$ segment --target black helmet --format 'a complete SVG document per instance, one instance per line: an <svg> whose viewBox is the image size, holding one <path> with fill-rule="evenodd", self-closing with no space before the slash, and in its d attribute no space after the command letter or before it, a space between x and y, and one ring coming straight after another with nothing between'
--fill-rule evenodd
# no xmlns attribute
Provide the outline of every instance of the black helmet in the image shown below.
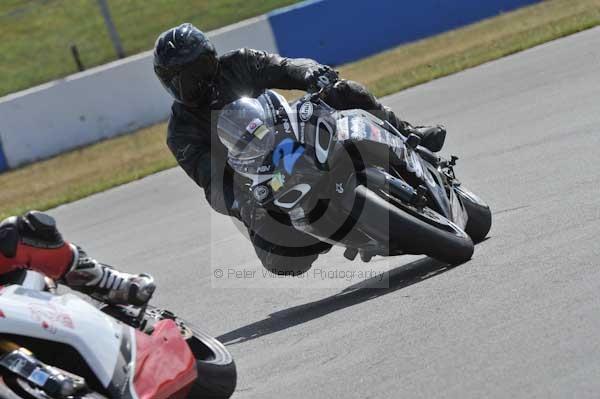
<svg viewBox="0 0 600 399"><path fill-rule="evenodd" d="M214 81L218 71L219 62L215 48L204 33L189 23L185 23L179 26L170 29L161 34L156 41L154 53L154 69L157 76L165 88L173 97L177 101L190 106L198 106L209 103L214 100L215 92Z"/></svg>

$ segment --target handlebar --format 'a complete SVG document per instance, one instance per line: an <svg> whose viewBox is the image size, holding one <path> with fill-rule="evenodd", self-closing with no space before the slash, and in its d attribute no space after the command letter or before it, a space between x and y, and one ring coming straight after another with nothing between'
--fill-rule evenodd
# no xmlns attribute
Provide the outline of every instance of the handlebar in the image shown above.
<svg viewBox="0 0 600 399"><path fill-rule="evenodd" d="M317 91L312 92L308 91L307 92L308 99L312 102L314 102L317 100L324 99L324 96L326 88L324 86Z"/></svg>

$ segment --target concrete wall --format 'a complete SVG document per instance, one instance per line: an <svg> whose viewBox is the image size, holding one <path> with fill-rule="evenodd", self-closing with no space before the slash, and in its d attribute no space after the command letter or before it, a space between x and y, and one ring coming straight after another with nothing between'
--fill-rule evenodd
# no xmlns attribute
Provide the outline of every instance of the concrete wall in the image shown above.
<svg viewBox="0 0 600 399"><path fill-rule="evenodd" d="M311 0L279 10L274 11L268 14L280 54L290 57L309 57L326 64L337 65L363 58L401 44L417 40L459 27L507 11L535 3L541 0Z"/></svg>
<svg viewBox="0 0 600 399"><path fill-rule="evenodd" d="M6 160L2 143L1 138L0 140L0 172L5 170L8 169L8 164Z"/></svg>
<svg viewBox="0 0 600 399"><path fill-rule="evenodd" d="M170 101L161 86L153 76L152 64L150 55L145 53L56 81L25 92L6 97L0 101L0 134L8 167L13 168L40 158L44 158L93 142L164 120L168 115Z"/></svg>
<svg viewBox="0 0 600 399"><path fill-rule="evenodd" d="M146 52L24 91L0 98L0 171L52 156L71 149L159 122L168 118L171 100L153 75L152 52ZM311 0L208 33L220 53L240 47L252 47L293 57L311 57L323 63L335 65L359 59L405 42L409 42L476 21L495 14L540 1L536 0L342 0Z"/></svg>

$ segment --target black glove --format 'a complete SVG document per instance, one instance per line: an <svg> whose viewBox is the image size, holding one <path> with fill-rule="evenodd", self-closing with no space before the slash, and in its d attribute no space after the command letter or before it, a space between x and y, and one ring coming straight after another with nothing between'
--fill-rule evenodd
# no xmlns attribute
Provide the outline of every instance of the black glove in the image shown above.
<svg viewBox="0 0 600 399"><path fill-rule="evenodd" d="M229 210L229 215L239 220L247 227L249 227L252 221L252 210L255 205L247 184L239 184L239 181L238 184L234 184L233 190L234 200Z"/></svg>
<svg viewBox="0 0 600 399"><path fill-rule="evenodd" d="M322 89L327 89L333 86L339 79L339 75L337 71L330 67L325 65L319 65L318 67L312 68L306 72L305 78L308 83L308 92L316 92Z"/></svg>
<svg viewBox="0 0 600 399"><path fill-rule="evenodd" d="M417 126L412 129L414 129L413 133L417 134L421 139L421 146L426 148L433 152L439 152L442 148L444 144L446 136L446 131L445 127L441 125L435 126Z"/></svg>

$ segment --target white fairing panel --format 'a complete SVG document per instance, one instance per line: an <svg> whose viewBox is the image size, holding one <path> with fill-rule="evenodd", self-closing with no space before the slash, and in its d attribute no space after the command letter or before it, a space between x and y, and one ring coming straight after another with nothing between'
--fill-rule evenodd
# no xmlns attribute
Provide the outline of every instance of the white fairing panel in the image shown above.
<svg viewBox="0 0 600 399"><path fill-rule="evenodd" d="M120 351L121 333L130 334L129 327L123 329L123 325L103 313L90 304L72 294L58 296L48 293L29 289L16 285L0 288L0 333L12 334L36 338L70 345L80 353L103 385L108 386L114 373Z"/></svg>

